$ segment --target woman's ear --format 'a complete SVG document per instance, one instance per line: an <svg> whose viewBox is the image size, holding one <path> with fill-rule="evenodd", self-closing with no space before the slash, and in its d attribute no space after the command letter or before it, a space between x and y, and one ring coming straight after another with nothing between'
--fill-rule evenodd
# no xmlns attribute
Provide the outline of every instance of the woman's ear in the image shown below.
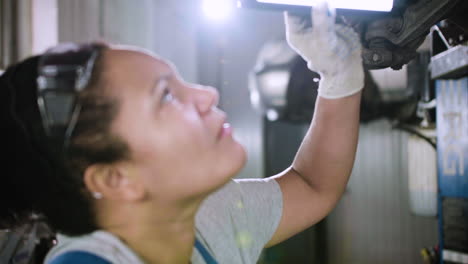
<svg viewBox="0 0 468 264"><path fill-rule="evenodd" d="M121 201L136 201L141 200L145 197L146 191L143 183L137 173L130 173L133 172L127 165L121 164L93 164L86 169L84 175L84 182L88 190L98 199L102 198L107 199Z"/></svg>

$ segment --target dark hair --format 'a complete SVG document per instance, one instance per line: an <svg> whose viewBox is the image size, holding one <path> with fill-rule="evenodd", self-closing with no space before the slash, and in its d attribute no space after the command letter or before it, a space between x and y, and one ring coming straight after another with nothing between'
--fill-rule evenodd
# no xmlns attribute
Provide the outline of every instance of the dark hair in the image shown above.
<svg viewBox="0 0 468 264"><path fill-rule="evenodd" d="M2 131L6 133L2 137L7 146L3 151L8 159L3 166L4 170L0 177L0 228L13 228L29 220L33 215L42 215L55 231L69 235L81 235L98 229L91 196L83 181L84 170L90 165L98 163L111 163L128 158L128 148L124 141L110 132L110 126L118 111L118 101L106 92L102 60L101 56L97 60L89 84L78 96L81 106L80 114L67 148L58 148L54 146L51 139L46 136L37 104L37 89L38 63L41 57L36 55L8 68L0 78L0 99ZM109 47L102 44L86 44L94 46L102 51Z"/></svg>

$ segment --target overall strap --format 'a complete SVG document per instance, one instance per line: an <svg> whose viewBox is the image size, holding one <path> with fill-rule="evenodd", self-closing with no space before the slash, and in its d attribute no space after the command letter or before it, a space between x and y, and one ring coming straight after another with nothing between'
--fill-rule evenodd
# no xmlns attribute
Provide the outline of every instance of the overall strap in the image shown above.
<svg viewBox="0 0 468 264"><path fill-rule="evenodd" d="M196 238L195 241L195 246L198 251L202 256L206 263L207 264L218 264L218 263L211 255L206 248L202 245L200 241Z"/></svg>
<svg viewBox="0 0 468 264"><path fill-rule="evenodd" d="M47 264L84 264L82 263L91 264L110 264L112 263L92 253L84 251L70 251L58 256L55 258L50 262Z"/></svg>
<svg viewBox="0 0 468 264"><path fill-rule="evenodd" d="M70 251L55 258L48 264L71 264L75 263L79 264L83 263L104 264L112 264L104 259L91 253L83 251ZM200 243L197 238L195 241L195 246L196 248L202 256L206 264L219 264L211 255L205 247Z"/></svg>

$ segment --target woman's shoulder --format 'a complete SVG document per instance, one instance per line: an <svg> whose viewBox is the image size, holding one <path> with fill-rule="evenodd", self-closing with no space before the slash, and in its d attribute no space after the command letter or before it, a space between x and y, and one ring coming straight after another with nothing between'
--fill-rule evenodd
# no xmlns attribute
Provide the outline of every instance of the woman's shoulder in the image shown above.
<svg viewBox="0 0 468 264"><path fill-rule="evenodd" d="M247 263L252 263L256 262L261 251L272 235L281 217L282 207L282 196L280 188L274 178L264 178L260 179L239 179L231 180L224 186L209 196L204 202L197 213L196 222L197 233L201 241L206 243L207 248L209 248L219 263L244 263L248 259Z"/></svg>
<svg viewBox="0 0 468 264"><path fill-rule="evenodd" d="M102 230L100 230L86 235L75 237L70 237L62 235L58 235L58 244L51 249L46 258L45 264L76 263L74 262L68 262L69 259L74 258L87 258L96 260L96 261L101 259L106 262L97 262L95 263L103 264L111 263L115 264L124 263L134 263L138 264L143 263L135 253L130 249L118 238L112 234ZM94 263L94 262L83 261L82 263ZM62 261L67 260L66 263Z"/></svg>

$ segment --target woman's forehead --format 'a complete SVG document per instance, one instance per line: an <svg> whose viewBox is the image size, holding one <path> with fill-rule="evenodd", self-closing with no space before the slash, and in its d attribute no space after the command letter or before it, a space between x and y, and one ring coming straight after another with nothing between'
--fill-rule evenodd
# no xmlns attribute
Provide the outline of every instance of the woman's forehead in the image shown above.
<svg viewBox="0 0 468 264"><path fill-rule="evenodd" d="M105 50L104 55L104 60L108 67L130 67L134 68L134 67L139 65L147 67L151 66L159 68L167 68L171 71L172 65L168 62L154 54L153 54L148 51L140 49L120 48L112 48Z"/></svg>
<svg viewBox="0 0 468 264"><path fill-rule="evenodd" d="M175 72L175 70L171 64L163 59L155 55L148 52L143 52L140 50L130 49L112 48L104 51L103 62L104 70L106 79L114 84L128 84L137 82L138 84L142 84L142 82L149 82L164 75L170 74Z"/></svg>

